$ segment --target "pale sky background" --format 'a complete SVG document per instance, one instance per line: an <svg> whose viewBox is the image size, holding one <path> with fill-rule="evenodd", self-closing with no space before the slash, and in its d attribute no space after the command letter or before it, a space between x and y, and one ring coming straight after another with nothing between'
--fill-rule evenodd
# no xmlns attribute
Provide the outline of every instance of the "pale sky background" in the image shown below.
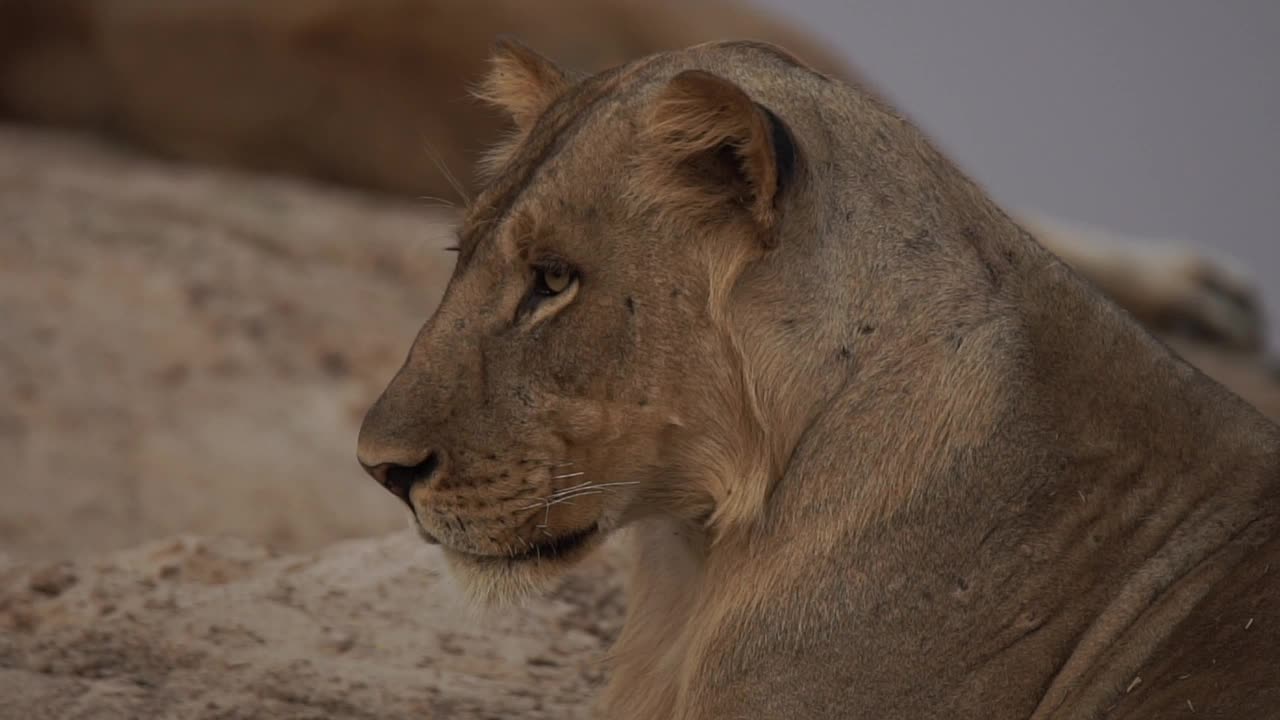
<svg viewBox="0 0 1280 720"><path fill-rule="evenodd" d="M1280 72L1280 0L755 0L819 36L842 52L1004 205L1134 234L1173 238L1226 253L1240 261L1264 290L1275 345L1280 332Z"/></svg>

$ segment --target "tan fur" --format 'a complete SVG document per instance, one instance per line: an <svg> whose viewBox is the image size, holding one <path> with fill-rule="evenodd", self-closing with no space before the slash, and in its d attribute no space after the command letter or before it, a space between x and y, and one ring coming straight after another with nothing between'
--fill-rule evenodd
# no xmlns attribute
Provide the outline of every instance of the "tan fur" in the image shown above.
<svg viewBox="0 0 1280 720"><path fill-rule="evenodd" d="M520 129L526 130L568 86L568 79L560 69L540 55L530 51L513 39L502 39L497 46L501 51L494 54L491 69L476 96L506 110Z"/></svg>
<svg viewBox="0 0 1280 720"><path fill-rule="evenodd" d="M638 555L628 620L614 653L600 717L696 719L858 717L1149 717L1178 693L1174 670L1220 678L1187 684L1187 700L1222 717L1261 718L1280 704L1280 610L1266 600L1280 594L1280 574L1260 570L1280 556L1280 431L1246 404L1181 361L1010 220L903 120L877 100L755 43L718 43L657 55L561 88L465 214L457 269L443 302L361 428L360 459L384 483L413 481L408 498L425 532L442 543L466 583L482 600L506 599L547 584L609 533L630 526ZM537 294L539 268L550 262L575 272L572 287L557 295ZM771 125L761 106L780 118L799 153L789 175ZM599 530L564 555L528 555L523 548L548 548L585 528ZM1232 658L1230 683L1206 660L1207 652ZM525 77L529 97L545 96L536 72Z"/></svg>
<svg viewBox="0 0 1280 720"><path fill-rule="evenodd" d="M692 69L673 78L656 102L649 121L646 141L664 150L653 154L644 165L647 174L636 183L649 192L642 196L659 205L679 202L689 211L718 215L726 204L722 189L727 188L733 195L729 200L749 204L753 221L770 247L776 218L774 204L778 188L773 148L769 136L769 120L738 87L708 73ZM698 161L698 157L712 154L722 147L730 148L741 165L741 183L716 184L709 193L702 183L684 181L686 173L679 172L680 164ZM653 191L659 189L665 194L656 198ZM705 162L715 162L715 158L706 158Z"/></svg>

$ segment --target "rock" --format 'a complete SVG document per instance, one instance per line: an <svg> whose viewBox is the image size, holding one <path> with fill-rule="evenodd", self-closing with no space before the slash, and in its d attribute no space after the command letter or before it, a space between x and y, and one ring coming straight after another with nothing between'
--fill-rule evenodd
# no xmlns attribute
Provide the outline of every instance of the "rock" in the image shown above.
<svg viewBox="0 0 1280 720"><path fill-rule="evenodd" d="M56 577L79 579L56 594L47 592L48 568L9 569L0 582L0 718L67 717L122 718L331 717L354 718L585 718L601 681L602 656L622 622L619 549L610 545L573 574L548 598L478 616L464 605L448 575L438 548L425 546L412 532L401 532L387 537L342 542L310 554L276 556L257 545L233 539L189 538L155 541L133 549L61 564ZM579 623L584 588L590 588L594 633L566 631ZM209 567L234 568L221 583L208 582Z"/></svg>

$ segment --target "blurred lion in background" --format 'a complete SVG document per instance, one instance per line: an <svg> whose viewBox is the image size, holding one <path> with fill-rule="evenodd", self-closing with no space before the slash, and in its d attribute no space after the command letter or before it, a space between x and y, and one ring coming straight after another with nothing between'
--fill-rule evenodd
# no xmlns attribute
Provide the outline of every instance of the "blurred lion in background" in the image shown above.
<svg viewBox="0 0 1280 720"><path fill-rule="evenodd" d="M732 0L635 2L624 0L271 0L175 0L0 0L0 104L9 114L35 121L96 129L177 158L310 176L377 190L413 195L452 196L454 191L428 156L428 149L468 187L472 187L475 157L503 131L504 119L470 97L470 88L482 77L494 36L513 32L533 46L549 49L562 64L589 73L660 50L681 47L717 37L756 36L793 49L821 70L850 80L853 74L829 51L771 18Z"/></svg>

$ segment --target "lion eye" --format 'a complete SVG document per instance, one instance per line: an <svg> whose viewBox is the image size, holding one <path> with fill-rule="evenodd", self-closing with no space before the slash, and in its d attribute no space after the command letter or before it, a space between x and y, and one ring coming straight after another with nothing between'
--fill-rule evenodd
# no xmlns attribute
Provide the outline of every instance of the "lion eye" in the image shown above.
<svg viewBox="0 0 1280 720"><path fill-rule="evenodd" d="M536 290L539 294L549 296L558 294L566 290L573 281L573 275L568 269L561 267L545 267L536 269Z"/></svg>
<svg viewBox="0 0 1280 720"><path fill-rule="evenodd" d="M514 321L518 322L523 318L532 316L545 303L549 307L562 307L573 298L581 276L570 264L555 258L550 258L531 266L533 274L532 285L516 309Z"/></svg>

